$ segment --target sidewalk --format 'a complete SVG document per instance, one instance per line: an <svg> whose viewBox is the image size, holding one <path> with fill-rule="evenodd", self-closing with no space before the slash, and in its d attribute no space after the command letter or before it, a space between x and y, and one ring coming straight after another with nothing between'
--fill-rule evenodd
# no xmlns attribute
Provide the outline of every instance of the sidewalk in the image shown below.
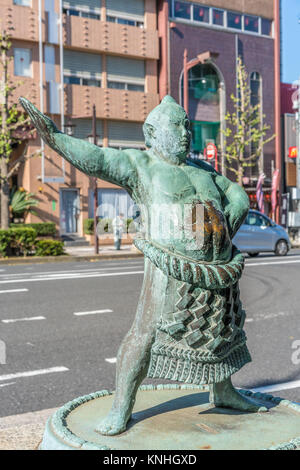
<svg viewBox="0 0 300 470"><path fill-rule="evenodd" d="M42 439L46 422L49 417L57 410L55 409L48 409L40 411L22 414L0 418L0 450L36 450L38 447Z"/></svg>
<svg viewBox="0 0 300 470"><path fill-rule="evenodd" d="M134 245L123 245L119 251L115 249L113 245L100 245L98 255L94 254L94 246L82 247L64 247L66 255L58 256L52 256L38 257L34 256L11 258L4 258L0 259L0 265L11 265L34 264L53 262L92 261L115 259L126 259L143 257L143 254L134 247Z"/></svg>
<svg viewBox="0 0 300 470"><path fill-rule="evenodd" d="M114 245L99 245L99 256L107 256L118 257L121 255L125 255L127 256L133 254L137 254L138 252L133 245L122 245L119 251L115 249ZM80 247L72 246L64 246L64 250L68 255L73 256L96 256L94 250L94 246L78 246Z"/></svg>

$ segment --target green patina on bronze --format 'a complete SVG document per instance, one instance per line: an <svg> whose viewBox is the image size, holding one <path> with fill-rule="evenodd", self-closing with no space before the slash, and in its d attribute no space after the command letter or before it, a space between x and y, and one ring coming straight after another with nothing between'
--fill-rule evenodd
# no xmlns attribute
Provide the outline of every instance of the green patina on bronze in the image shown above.
<svg viewBox="0 0 300 470"><path fill-rule="evenodd" d="M144 281L135 319L118 352L116 386L116 391L111 411L97 426L97 431L108 436L123 432L131 415L138 387L145 377L166 378L186 383L210 384L210 401L216 405L249 412L268 411L258 403L235 390L231 382L231 375L251 360L246 344L246 337L243 330L245 315L240 299L238 283L242 273L244 263L242 255L232 246L232 239L246 216L249 208L249 200L243 189L215 171L212 167L204 163L198 168L187 164L186 157L189 152L191 136L188 119L184 110L168 95L149 115L144 125L144 131L147 150L120 150L96 147L88 142L68 136L60 132L52 121L41 113L27 100L20 98L44 142L80 170L90 176L95 176L125 188L136 203L140 206L143 220L147 220L145 235L136 239L135 244L145 254L145 268ZM185 225L174 221L180 220L185 207L190 207L193 215L191 219L191 232L185 230ZM202 244L191 242L190 233L203 229ZM200 228L194 215L200 204L205 210ZM162 222L154 223L153 213ZM176 226L175 232L166 228Z"/></svg>

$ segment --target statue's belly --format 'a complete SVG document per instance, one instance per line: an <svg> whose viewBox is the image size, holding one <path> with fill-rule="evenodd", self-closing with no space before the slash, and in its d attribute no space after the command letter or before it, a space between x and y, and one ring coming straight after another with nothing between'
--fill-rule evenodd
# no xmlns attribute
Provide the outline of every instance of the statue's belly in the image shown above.
<svg viewBox="0 0 300 470"><path fill-rule="evenodd" d="M222 211L216 208L212 202L206 202L201 204L186 204L184 210L182 207L177 210L169 206L165 208L160 207L160 209L151 220L150 238L172 252L176 252L196 260L202 260L207 262L228 261L231 256L231 242L226 219Z"/></svg>

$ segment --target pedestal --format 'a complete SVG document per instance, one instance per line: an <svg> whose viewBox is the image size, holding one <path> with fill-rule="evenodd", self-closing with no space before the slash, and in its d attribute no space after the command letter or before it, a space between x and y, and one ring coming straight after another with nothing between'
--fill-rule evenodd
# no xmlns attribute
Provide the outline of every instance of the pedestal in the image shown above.
<svg viewBox="0 0 300 470"><path fill-rule="evenodd" d="M58 410L48 421L40 448L42 450L154 450L180 450L223 449L244 450L274 449L283 450L300 448L300 406L273 396L256 393L244 390L240 392L254 398L269 408L269 412L252 414L214 407L209 404L209 395L207 387L171 384L154 386L150 385L141 386L138 393L133 415L126 432L116 436L103 436L94 430L99 421L107 414L111 406L113 394L107 391L102 391L73 400Z"/></svg>

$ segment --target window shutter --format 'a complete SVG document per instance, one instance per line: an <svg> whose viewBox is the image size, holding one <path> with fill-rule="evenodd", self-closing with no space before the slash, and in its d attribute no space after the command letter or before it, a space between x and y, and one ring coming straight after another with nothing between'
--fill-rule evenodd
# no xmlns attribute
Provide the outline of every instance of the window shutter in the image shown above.
<svg viewBox="0 0 300 470"><path fill-rule="evenodd" d="M68 75L74 75L83 77L88 78L92 78L101 79L101 56L97 54L93 54L84 52L77 52L64 49L64 73Z"/></svg>
<svg viewBox="0 0 300 470"><path fill-rule="evenodd" d="M63 2L63 7L66 8L71 8L78 9L78 8L87 10L92 11L100 11L101 7L101 0L67 0Z"/></svg>
<svg viewBox="0 0 300 470"><path fill-rule="evenodd" d="M145 64L143 60L139 60L123 58L119 57L109 56L107 58L107 72L109 80L115 80L124 79L121 81L132 81L136 83L144 83L145 75Z"/></svg>
<svg viewBox="0 0 300 470"><path fill-rule="evenodd" d="M144 0L106 0L106 7L108 11L108 14L120 14L125 13L126 15L130 15L140 17L144 17Z"/></svg>
<svg viewBox="0 0 300 470"><path fill-rule="evenodd" d="M89 135L90 137L92 134L92 119L87 119L79 118L77 119L73 119L71 124L75 125L74 132L74 137L76 137L82 139L87 139ZM98 143L101 143L102 141L103 132L102 127L102 121L98 119L96 121L96 131L98 138Z"/></svg>
<svg viewBox="0 0 300 470"><path fill-rule="evenodd" d="M108 132L109 146L122 147L145 147L144 141L144 137L142 129L142 124L127 122L116 121L112 121L108 123Z"/></svg>

